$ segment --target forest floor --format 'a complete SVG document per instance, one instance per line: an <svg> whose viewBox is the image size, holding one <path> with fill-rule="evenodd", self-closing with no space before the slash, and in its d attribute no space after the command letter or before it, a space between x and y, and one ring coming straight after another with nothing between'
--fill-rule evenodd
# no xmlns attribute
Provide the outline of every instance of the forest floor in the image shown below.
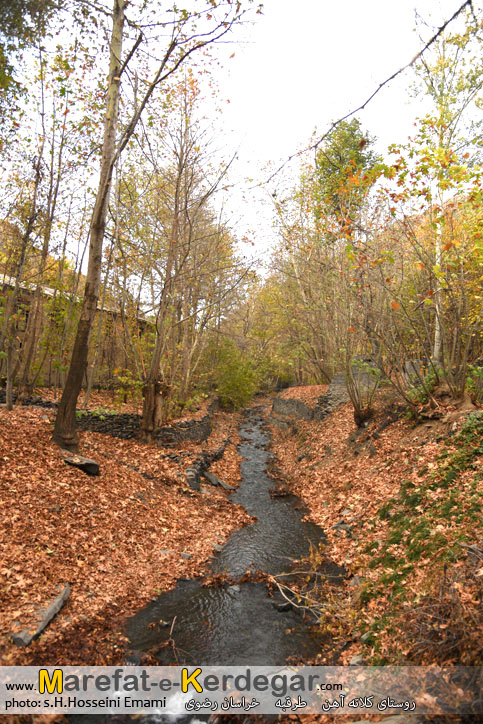
<svg viewBox="0 0 483 724"><path fill-rule="evenodd" d="M184 443L173 449L117 439L94 432L80 432L80 454L100 462L100 476L92 477L64 462L51 438L54 411L31 407L19 407L10 412L0 409L0 545L3 553L0 563L0 665L119 664L125 660L125 640L119 632L121 619L135 613L152 598L174 586L178 578L189 578L204 572L216 545L225 541L233 530L247 524L252 519L241 507L230 502L222 489L202 485L201 492L190 490L183 472L202 451L215 451L230 436L223 458L210 466L213 473L235 485L240 478L238 445L239 414L217 413L213 418L213 434L202 444ZM11 633L35 629L39 611L48 605L67 581L72 592L61 613L27 649L12 644ZM178 462L165 456L175 454Z"/></svg>
<svg viewBox="0 0 483 724"><path fill-rule="evenodd" d="M284 431L272 424L273 475L282 491L296 493L308 508L307 518L321 526L328 536L324 546L303 563L306 583L297 590L333 643L312 664L333 661L334 650L341 652L339 663L394 664L481 664L483 573L482 491L483 413L468 401L457 403L441 395L438 410L420 409L426 419L417 424L401 417L401 408L390 398L380 396L368 428L356 429L350 404L340 406L321 422L296 420ZM252 519L241 507L231 503L222 490L207 486L198 493L189 488L183 472L202 451L214 451L229 434L231 440L222 459L212 465L211 471L233 486L240 478L238 443L239 414L215 413L212 436L202 444L185 443L172 449L81 431L81 453L100 462L101 476L92 478L65 463L50 438L55 411L21 406L12 411L0 410L0 541L3 552L0 568L0 665L124 664L127 653L121 622L179 580L204 574L216 546ZM71 598L43 634L27 648L19 648L11 642L11 633L35 625L37 612L52 600L65 582L71 585ZM346 582L334 586L319 573L327 559L344 566L348 573ZM282 396L313 404L325 387L284 389ZM284 719L305 722L333 722L333 716L287 715ZM108 396L95 393L89 406L112 409ZM253 405L264 405L269 425L270 398L253 400ZM135 406L120 408L117 412L135 412ZM165 456L176 453L177 461Z"/></svg>
<svg viewBox="0 0 483 724"><path fill-rule="evenodd" d="M375 665L400 663L481 665L483 632L482 602L483 594L483 468L483 414L468 400L456 403L441 391L436 411L421 407L422 422L417 424L401 417L396 401L387 395L378 399L374 415L367 428L356 429L350 403L341 406L321 422L296 421L285 431L272 424L272 447L275 457L274 478L280 469L280 485L303 499L309 511L307 518L324 528L328 540L303 566L312 574L304 592L305 602L315 611L325 632L330 633L335 647L343 648L340 665L355 661ZM324 558L345 566L349 577L343 585L331 586L317 573ZM310 400L310 389L284 390L284 396ZM318 665L331 658L331 652L326 651L319 656Z"/></svg>

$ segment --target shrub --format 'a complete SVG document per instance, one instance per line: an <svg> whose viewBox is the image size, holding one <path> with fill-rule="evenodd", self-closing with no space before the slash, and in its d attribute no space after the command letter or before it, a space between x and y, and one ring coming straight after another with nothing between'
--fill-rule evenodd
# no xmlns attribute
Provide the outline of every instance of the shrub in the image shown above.
<svg viewBox="0 0 483 724"><path fill-rule="evenodd" d="M237 409L246 404L256 392L258 385L258 379L250 359L236 345L229 341L225 341L219 351L218 362L215 372L215 379L216 389L222 406L227 409Z"/></svg>

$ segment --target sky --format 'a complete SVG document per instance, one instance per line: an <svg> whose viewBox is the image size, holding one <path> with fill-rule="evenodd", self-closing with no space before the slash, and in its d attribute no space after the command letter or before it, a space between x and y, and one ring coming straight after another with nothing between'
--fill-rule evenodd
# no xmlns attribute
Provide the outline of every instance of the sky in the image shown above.
<svg viewBox="0 0 483 724"><path fill-rule="evenodd" d="M255 15L255 22L236 32L236 42L223 50L224 66L215 75L223 99L223 121L226 148L239 149L236 170L236 189L230 192L227 209L236 227L254 235L257 249L267 249L274 239L266 186L254 190L246 179L253 179L255 184L268 178L267 163L274 170L293 153L307 145L313 132L324 133L332 122L362 104L379 84L409 62L422 47L421 39L415 29L415 8L423 19L432 24L419 30L426 43L437 28L458 9L463 0L347 0L340 3L324 0L265 0L262 15ZM357 115L364 129L377 138L377 148L383 154L390 143L404 142L413 131L415 116L424 115L425 99L412 97L408 90L414 75L407 71L378 94L365 110ZM296 177L296 164L284 168L284 175ZM272 190L279 181L278 177L267 188Z"/></svg>

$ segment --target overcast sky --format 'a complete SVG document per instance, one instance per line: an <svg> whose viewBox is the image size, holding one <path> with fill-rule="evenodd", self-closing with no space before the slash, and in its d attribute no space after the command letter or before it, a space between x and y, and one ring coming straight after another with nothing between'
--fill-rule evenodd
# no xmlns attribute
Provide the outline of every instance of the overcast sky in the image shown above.
<svg viewBox="0 0 483 724"><path fill-rule="evenodd" d="M254 24L235 34L244 41L226 49L226 57L235 51L235 57L225 63L225 69L216 74L222 97L231 101L224 104L223 121L228 145L239 148L238 178L245 176L258 181L268 177L261 169L271 161L275 167L298 149L305 146L314 130L323 133L331 122L360 105L382 81L411 60L421 47L421 42L415 30L415 10L434 26L439 26L461 5L462 0L347 0L340 2L320 0L265 0L263 14L257 16ZM390 142L403 142L412 133L415 116L424 114L423 100L412 98L407 91L413 75L408 71L381 92L358 117L365 129L378 138L379 149L382 153ZM246 205L237 191L229 204L230 212L255 232L260 245L265 246L273 236L269 216L258 204L264 192L249 192L244 184ZM432 27L422 28L421 33L427 41L432 36Z"/></svg>

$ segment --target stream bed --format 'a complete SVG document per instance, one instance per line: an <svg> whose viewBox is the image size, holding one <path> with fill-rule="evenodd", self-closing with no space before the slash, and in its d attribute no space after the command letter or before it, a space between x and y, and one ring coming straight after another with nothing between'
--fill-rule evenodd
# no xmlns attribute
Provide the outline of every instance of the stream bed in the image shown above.
<svg viewBox="0 0 483 724"><path fill-rule="evenodd" d="M299 663L311 658L321 651L323 640L311 630L300 614L293 607L277 610L284 599L278 595L270 597L265 584L239 581L216 586L203 586L200 580L181 580L173 590L161 595L128 620L126 629L133 655L129 663L138 664L142 652L154 652L159 665L275 665L283 665L291 659ZM242 481L230 498L256 517L256 522L234 532L216 555L211 566L211 574L226 573L234 580L241 578L247 569L275 574L291 571L294 562L309 553L311 545L316 546L326 537L320 527L302 520L306 511L296 496L271 497L270 490L275 484L266 472L270 454L267 448L269 439L259 407L247 411L245 420L240 429L241 443L238 449L243 459L241 463ZM129 724L201 724L209 720L209 715L151 713L140 716L95 716L70 715L71 724ZM327 577L340 578L345 575L344 570L332 563L323 572ZM173 624L172 637L176 647L166 644ZM267 721L275 720L276 716L266 716Z"/></svg>
<svg viewBox="0 0 483 724"><path fill-rule="evenodd" d="M277 607L284 599L270 597L263 583L242 582L204 588L197 580L179 581L175 589L162 595L128 621L127 632L132 649L139 652L155 649L159 664L234 665L283 665L289 657L300 661L311 657L320 651L320 643L295 610L279 611ZM270 454L267 449L269 439L258 407L247 412L245 421L239 430L242 440L240 446L242 481L230 498L257 518L256 522L234 532L214 558L211 573L226 573L237 580L249 569L275 574L290 571L294 561L307 554L311 545L317 546L325 538L322 529L309 522L301 522L305 512L296 496L272 497L269 492L275 482L265 473ZM162 645L169 639L171 624L175 618L172 635L176 647ZM159 621L166 622L164 629L159 627Z"/></svg>

